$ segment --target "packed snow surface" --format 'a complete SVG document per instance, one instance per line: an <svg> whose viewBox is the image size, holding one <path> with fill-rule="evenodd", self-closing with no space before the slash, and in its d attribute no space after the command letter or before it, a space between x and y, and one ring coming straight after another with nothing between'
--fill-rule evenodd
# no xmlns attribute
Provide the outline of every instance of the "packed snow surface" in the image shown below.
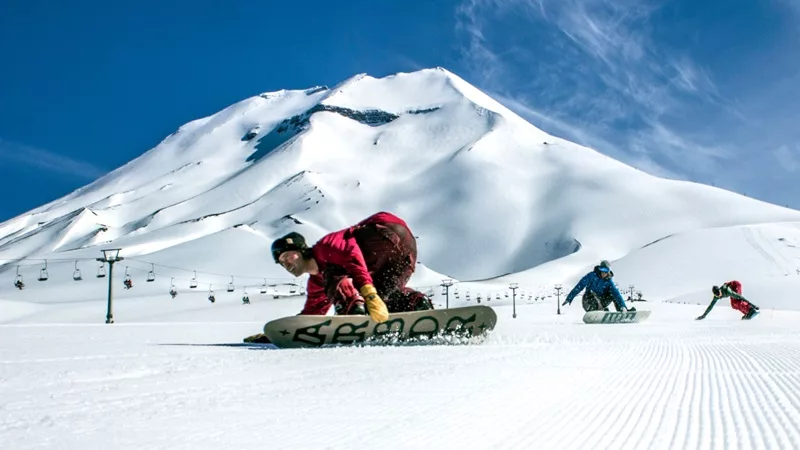
<svg viewBox="0 0 800 450"><path fill-rule="evenodd" d="M260 331L262 321L241 321L240 310L267 316L275 304L217 305L215 316L190 315L196 322L163 321L105 324L65 323L24 323L0 326L0 435L4 448L23 449L66 448L398 448L675 448L800 448L800 341L797 330L800 312L764 310L756 320L745 322L729 307L719 305L705 321L693 321L706 305L635 304L654 311L650 319L640 324L585 325L577 305L566 307L557 316L555 300L517 304L517 319L511 319L511 306L497 306L499 323L494 332L481 345L331 348L295 350L240 344L243 335Z"/></svg>

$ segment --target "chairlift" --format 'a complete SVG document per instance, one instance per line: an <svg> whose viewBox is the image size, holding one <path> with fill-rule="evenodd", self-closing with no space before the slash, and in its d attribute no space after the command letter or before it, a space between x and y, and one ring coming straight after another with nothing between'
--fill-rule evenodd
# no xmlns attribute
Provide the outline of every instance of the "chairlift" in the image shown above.
<svg viewBox="0 0 800 450"><path fill-rule="evenodd" d="M289 294L291 295L295 295L297 291L296 286L297 285L292 284L289 290Z"/></svg>
<svg viewBox="0 0 800 450"><path fill-rule="evenodd" d="M175 298L178 294L178 292L175 285L174 284L174 278L171 278L171 285L170 292L169 292L172 298Z"/></svg>
<svg viewBox="0 0 800 450"><path fill-rule="evenodd" d="M498 292L497 291L495 299L498 300L500 300L500 293Z"/></svg>
<svg viewBox="0 0 800 450"><path fill-rule="evenodd" d="M278 288L277 290L277 285L273 285L273 294L272 294L274 299L278 299L279 297Z"/></svg>
<svg viewBox="0 0 800 450"><path fill-rule="evenodd" d="M19 290L23 290L25 286L23 279L23 277L19 272L19 266L17 266L17 270L16 277L14 282L14 286L18 288Z"/></svg>
<svg viewBox="0 0 800 450"><path fill-rule="evenodd" d="M80 270L78 267L78 261L75 261L75 269L73 273L73 280L76 281L81 281L82 279L82 275Z"/></svg>
<svg viewBox="0 0 800 450"><path fill-rule="evenodd" d="M147 282L151 282L155 281L154 264L151 263L151 271L149 271L147 279Z"/></svg>
<svg viewBox="0 0 800 450"><path fill-rule="evenodd" d="M194 272L194 276L191 281L190 284L190 289L193 289L197 287L196 272L195 270Z"/></svg>
<svg viewBox="0 0 800 450"><path fill-rule="evenodd" d="M231 282L227 287L227 292L234 292L235 288L234 284L234 278L235 277L231 276Z"/></svg>
<svg viewBox="0 0 800 450"><path fill-rule="evenodd" d="M442 296L446 296L447 294L447 289L444 285L442 288L441 294Z"/></svg>
<svg viewBox="0 0 800 450"><path fill-rule="evenodd" d="M128 273L128 266L126 266L126 268L125 277L123 282L125 290L126 289L132 289L133 286L131 277Z"/></svg>
<svg viewBox="0 0 800 450"><path fill-rule="evenodd" d="M505 297L507 298L509 297L509 293L507 289L505 292Z"/></svg>
<svg viewBox="0 0 800 450"><path fill-rule="evenodd" d="M479 292L476 298L477 303L480 304L481 302L481 298L482 298Z"/></svg>
<svg viewBox="0 0 800 450"><path fill-rule="evenodd" d="M45 258L44 268L41 269L39 275L38 281L47 281L49 277L48 275L47 268L47 261Z"/></svg>
<svg viewBox="0 0 800 450"><path fill-rule="evenodd" d="M215 297L214 292L212 289L212 285L209 285L209 289L208 300L212 303L216 302L215 301Z"/></svg>
<svg viewBox="0 0 800 450"><path fill-rule="evenodd" d="M106 275L106 270L104 265L101 261L98 270L96 277L99 278L104 278Z"/></svg>
<svg viewBox="0 0 800 450"><path fill-rule="evenodd" d="M264 284L261 286L260 291L261 294L266 294L267 292L267 288L266 279L264 279Z"/></svg>
<svg viewBox="0 0 800 450"><path fill-rule="evenodd" d="M242 303L246 305L249 304L250 304L250 300L246 290L246 287L244 287L244 294L242 298Z"/></svg>

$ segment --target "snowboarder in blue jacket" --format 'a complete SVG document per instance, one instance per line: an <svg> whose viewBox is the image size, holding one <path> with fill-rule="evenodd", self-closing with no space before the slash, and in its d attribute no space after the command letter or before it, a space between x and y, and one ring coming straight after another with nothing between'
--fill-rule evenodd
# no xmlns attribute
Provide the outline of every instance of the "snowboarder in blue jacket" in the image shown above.
<svg viewBox="0 0 800 450"><path fill-rule="evenodd" d="M633 307L628 308L622 296L613 281L613 273L610 269L610 264L604 260L599 265L594 267L593 271L585 275L569 293L564 301L563 305L571 304L573 300L581 291L586 290L582 300L584 310L588 312L601 310L608 311L608 306L613 302L617 311L636 311Z"/></svg>

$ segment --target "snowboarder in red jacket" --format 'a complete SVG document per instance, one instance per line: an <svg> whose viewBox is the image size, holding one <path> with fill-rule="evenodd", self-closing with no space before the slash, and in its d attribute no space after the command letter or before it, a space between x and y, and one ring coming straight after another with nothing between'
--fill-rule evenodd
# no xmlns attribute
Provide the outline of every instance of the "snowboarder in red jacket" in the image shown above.
<svg viewBox="0 0 800 450"><path fill-rule="evenodd" d="M743 313L742 320L749 320L759 313L759 308L742 296L742 286L739 281L733 280L720 285L722 286L712 286L713 300L702 315L696 318L696 320L703 320L715 305L716 301L721 298L730 297L731 307Z"/></svg>
<svg viewBox="0 0 800 450"><path fill-rule="evenodd" d="M309 248L303 236L294 231L276 240L271 247L274 260L295 276L310 274L307 286L307 300L300 314L313 315L324 315L333 304L337 314L369 314L376 322L387 321L389 312L399 312L432 309L431 301L423 294L406 286L415 268L417 257L416 240L408 226L402 219L388 212L379 212L348 228L328 234Z"/></svg>

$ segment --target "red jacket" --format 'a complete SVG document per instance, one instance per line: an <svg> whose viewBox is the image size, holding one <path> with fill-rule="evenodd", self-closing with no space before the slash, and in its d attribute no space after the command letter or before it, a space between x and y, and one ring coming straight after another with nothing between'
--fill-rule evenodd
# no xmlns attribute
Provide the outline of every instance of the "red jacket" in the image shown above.
<svg viewBox="0 0 800 450"><path fill-rule="evenodd" d="M353 231L357 227L370 224L398 224L408 229L406 222L391 213L385 212L379 212L351 227L328 234L319 240L311 249L314 258L319 268L318 274L310 276L307 285L307 299L303 309L300 314L305 315L325 315L333 304L326 291L326 271L335 267L343 269L352 280L357 290L367 284L374 284L361 249L354 238Z"/></svg>

